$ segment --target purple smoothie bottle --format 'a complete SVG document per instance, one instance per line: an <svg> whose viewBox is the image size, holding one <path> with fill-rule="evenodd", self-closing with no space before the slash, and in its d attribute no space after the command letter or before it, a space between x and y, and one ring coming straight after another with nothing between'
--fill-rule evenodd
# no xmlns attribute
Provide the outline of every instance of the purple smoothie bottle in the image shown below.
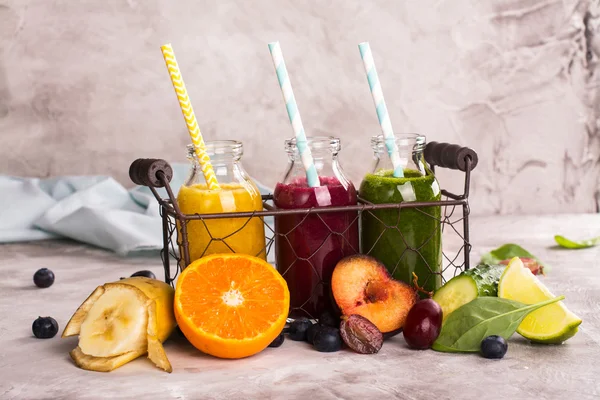
<svg viewBox="0 0 600 400"><path fill-rule="evenodd" d="M279 216L275 217L275 230L276 234L275 247L277 268L287 282L290 293L290 317L295 318L303 316L316 319L323 311L334 311L335 307L331 293L330 285L333 269L340 259L359 252L358 214L355 210L314 214L300 214ZM285 147L289 160L283 179L277 184L274 193L274 204L279 209L302 209L306 208L357 205L357 192L354 185L344 174L338 159L338 155L341 148L339 139L332 137L308 137L307 143L311 151L320 181L320 187L309 187L295 139L286 140Z"/></svg>

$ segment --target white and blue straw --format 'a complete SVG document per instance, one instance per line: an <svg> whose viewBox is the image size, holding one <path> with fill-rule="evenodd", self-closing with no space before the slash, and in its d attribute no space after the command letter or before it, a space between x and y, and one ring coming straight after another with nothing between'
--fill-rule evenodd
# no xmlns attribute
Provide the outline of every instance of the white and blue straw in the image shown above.
<svg viewBox="0 0 600 400"><path fill-rule="evenodd" d="M308 146L301 118L293 92L291 84L285 64L279 42L273 42L268 44L269 49L271 54L279 83L284 99L289 119L295 134L296 140L296 145L300 154L304 168L306 172L307 182L309 187L320 187L319 178L314 163L310 149Z"/></svg>
<svg viewBox="0 0 600 400"><path fill-rule="evenodd" d="M378 76L370 46L368 42L364 42L359 44L360 53L362 58L370 89L376 109L377 116L383 133L388 153L391 159L394 170L393 177L403 177L406 160L403 161L400 157L394 134Z"/></svg>

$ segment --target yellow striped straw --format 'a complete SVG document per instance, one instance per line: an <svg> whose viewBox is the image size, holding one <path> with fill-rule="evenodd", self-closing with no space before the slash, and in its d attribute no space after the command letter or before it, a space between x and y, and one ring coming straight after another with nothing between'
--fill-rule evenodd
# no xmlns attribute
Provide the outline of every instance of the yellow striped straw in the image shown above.
<svg viewBox="0 0 600 400"><path fill-rule="evenodd" d="M160 47L174 88L193 144L205 179L209 189L220 189L202 137L189 97L178 66L171 44L166 44Z"/></svg>

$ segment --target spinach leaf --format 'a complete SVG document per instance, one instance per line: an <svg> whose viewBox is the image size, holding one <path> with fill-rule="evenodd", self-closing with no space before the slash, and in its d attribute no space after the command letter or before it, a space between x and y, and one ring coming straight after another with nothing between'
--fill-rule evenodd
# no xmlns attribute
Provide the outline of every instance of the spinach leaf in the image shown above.
<svg viewBox="0 0 600 400"><path fill-rule="evenodd" d="M526 250L520 246L516 244L508 243L510 244L505 244L481 256L481 263L488 264L499 264L503 260L510 259L514 257L520 257L536 259L536 257Z"/></svg>
<svg viewBox="0 0 600 400"><path fill-rule="evenodd" d="M543 269L546 273L550 270L549 266L525 249L517 244L509 243L510 244L505 244L489 252L482 255L480 263L483 264L500 264L500 261L512 259L513 257L528 258L535 260Z"/></svg>
<svg viewBox="0 0 600 400"><path fill-rule="evenodd" d="M579 241L573 241L564 237L565 236L555 235L554 238L558 245L565 248L570 249L581 249L593 247L600 244L600 237L596 237L591 239Z"/></svg>
<svg viewBox="0 0 600 400"><path fill-rule="evenodd" d="M546 305L562 300L565 296L561 296L531 305L495 297L479 297L462 306L450 314L442 327L441 332L431 349L442 352L479 352L482 339L492 335L498 335L507 340L512 336L522 321L528 314Z"/></svg>

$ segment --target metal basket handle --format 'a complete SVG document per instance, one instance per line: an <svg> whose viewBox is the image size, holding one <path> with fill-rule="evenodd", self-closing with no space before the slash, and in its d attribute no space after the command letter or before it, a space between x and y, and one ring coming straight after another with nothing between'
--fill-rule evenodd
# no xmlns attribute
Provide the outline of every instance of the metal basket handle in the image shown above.
<svg viewBox="0 0 600 400"><path fill-rule="evenodd" d="M141 158L136 160L130 165L129 172L130 179L136 184L150 187L159 188L165 186L159 176L159 171L163 174L167 181L170 182L173 176L173 171L169 163L161 159L147 159Z"/></svg>
<svg viewBox="0 0 600 400"><path fill-rule="evenodd" d="M471 170L475 169L478 162L478 157L476 152L470 148L448 143L439 143L434 141L427 144L424 153L425 160L432 165L466 172L467 168L468 164ZM470 163L466 162L470 158Z"/></svg>

